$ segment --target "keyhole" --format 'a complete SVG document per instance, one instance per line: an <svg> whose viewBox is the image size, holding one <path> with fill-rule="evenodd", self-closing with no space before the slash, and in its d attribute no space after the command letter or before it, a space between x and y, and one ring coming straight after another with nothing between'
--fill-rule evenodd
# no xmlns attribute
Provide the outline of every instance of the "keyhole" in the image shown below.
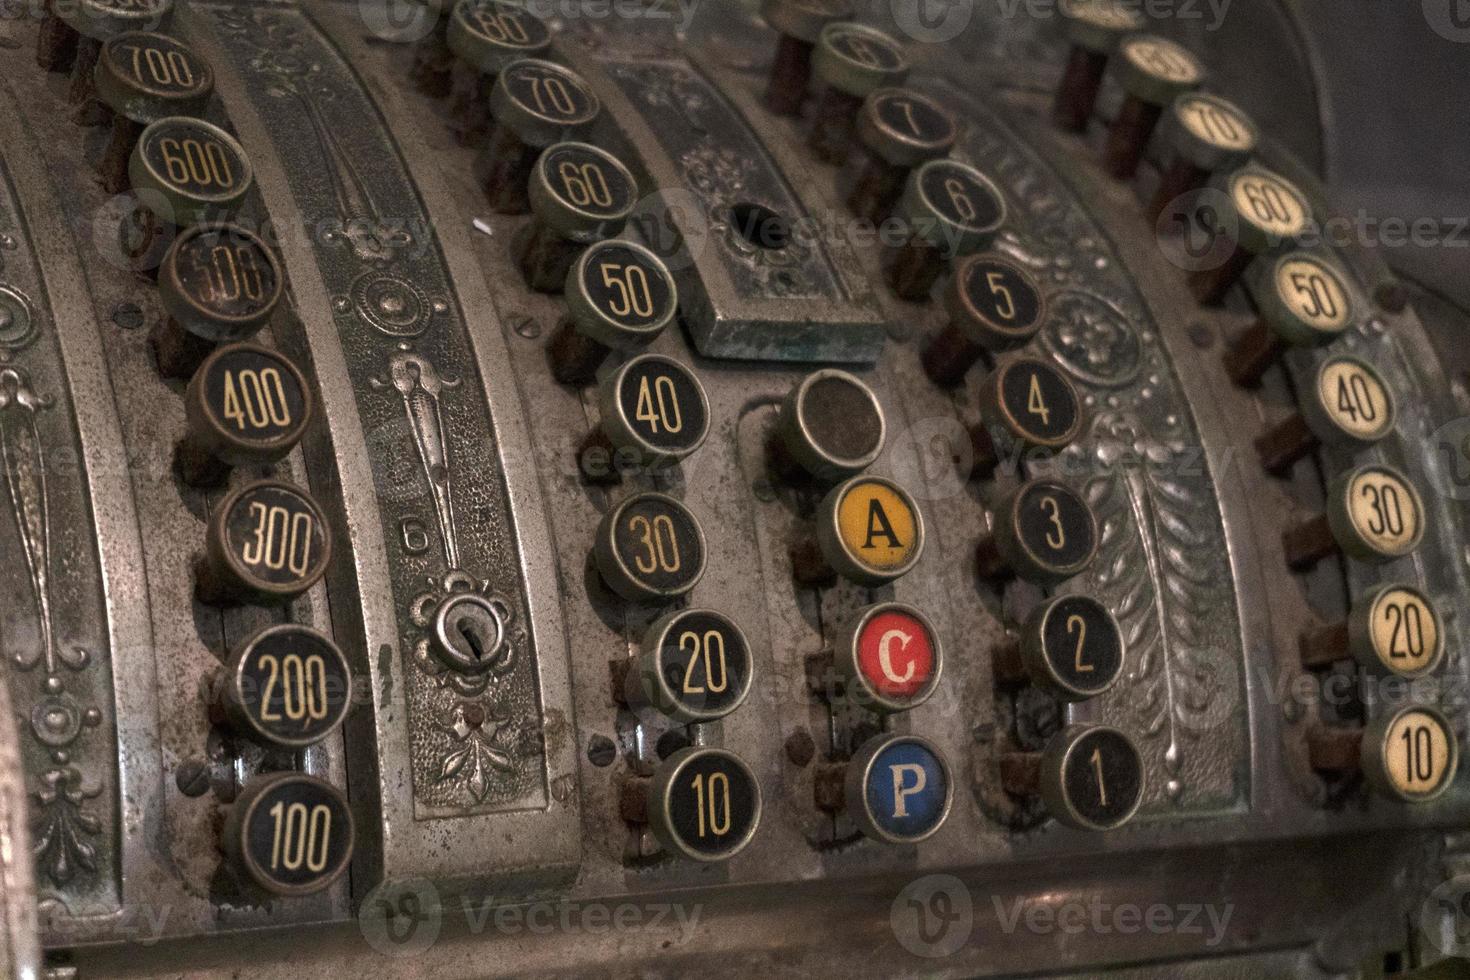
<svg viewBox="0 0 1470 980"><path fill-rule="evenodd" d="M466 616L457 621L457 630L468 646L471 653L477 661L483 660L486 654L486 644L484 635L479 624L471 617Z"/></svg>

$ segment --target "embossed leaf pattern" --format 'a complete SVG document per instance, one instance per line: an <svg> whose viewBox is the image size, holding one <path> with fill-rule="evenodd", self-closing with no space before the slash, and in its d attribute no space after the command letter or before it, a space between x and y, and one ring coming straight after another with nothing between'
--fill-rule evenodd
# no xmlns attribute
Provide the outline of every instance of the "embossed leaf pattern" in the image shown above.
<svg viewBox="0 0 1470 980"><path fill-rule="evenodd" d="M1099 518L1101 534L1100 560L1093 572L1094 592L1108 600L1119 621L1130 658L1128 709L1147 739L1164 739L1165 794L1178 803L1185 793L1182 774L1190 744L1204 738L1229 715L1228 698L1223 698L1219 666L1199 625L1210 617L1210 561L1203 560L1212 544L1207 496L1171 474L1174 454L1157 444L1131 457L1103 441L1099 455L1117 462L1087 484L1085 491Z"/></svg>
<svg viewBox="0 0 1470 980"><path fill-rule="evenodd" d="M66 885L79 871L93 872L97 871L97 847L85 838L101 834L101 821L84 811L85 801L100 795L101 787L88 791L82 788L82 776L78 770L69 767L49 771L43 775L43 786L32 793L41 806L32 821L33 849L37 864L58 887Z"/></svg>

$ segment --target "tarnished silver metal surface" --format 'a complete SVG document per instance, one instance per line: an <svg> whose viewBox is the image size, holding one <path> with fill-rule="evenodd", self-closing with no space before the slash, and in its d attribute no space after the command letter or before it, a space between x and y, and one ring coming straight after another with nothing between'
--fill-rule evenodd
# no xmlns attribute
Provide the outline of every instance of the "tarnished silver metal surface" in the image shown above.
<svg viewBox="0 0 1470 980"><path fill-rule="evenodd" d="M1418 316L1374 305L1383 268L1345 248L1361 315L1340 347L1371 359L1401 398L1397 432L1367 454L1318 453L1283 481L1261 471L1252 439L1288 411L1317 354L1293 353L1258 395L1231 385L1219 358L1250 321L1246 308L1202 309L1186 290L1177 250L1142 217L1141 190L1109 179L1098 163L1101 134L1063 135L1048 123L1049 89L1063 55L1051 17L975 15L960 33L885 3L859 5L865 18L918 41L911 81L961 120L954 156L984 171L1005 196L1009 219L995 246L1041 282L1050 312L1029 354L1047 358L1078 387L1090 420L1082 438L1055 461L1025 466L1082 491L1100 518L1099 558L1064 589L1098 596L1118 617L1129 652L1123 678L1106 696L1075 705L997 688L991 654L1044 592L978 580L973 555L1017 473L962 480L983 369L949 392L925 378L919 352L945 325L939 303L903 303L883 287L879 241L854 231L833 169L811 159L800 122L771 116L759 104L773 38L752 4L704 5L682 18L553 15L553 59L582 71L604 104L594 137L638 174L642 201L625 235L670 257L682 291L681 319L650 346L698 374L713 422L705 445L672 471L587 481L577 455L600 421L597 391L556 384L547 363L565 301L526 289L510 244L528 218L491 213L450 103L415 88L411 38L361 3L224 0L191 3L169 26L212 64L218 89L208 114L247 148L258 182L239 218L277 246L290 282L288 307L262 336L314 379L321 413L297 452L258 473L308 486L332 522L337 555L325 581L284 610L214 610L193 602L193 564L220 493L185 487L172 465L185 424L180 386L158 377L146 337L161 313L154 285L124 264L115 242L128 200L105 197L92 171L107 134L69 121L65 78L38 71L28 45L0 51L0 648L18 755L0 730L0 884L11 973L26 977L44 943L58 977L234 975L387 977L673 973L752 975L1338 976L1409 942L1404 925L1463 863L1464 845L1441 834L1470 818L1470 776L1431 805L1393 806L1313 773L1306 756L1319 693L1299 662L1298 635L1345 613L1353 596L1392 578L1419 584L1444 612L1450 656L1409 698L1444 709L1463 737L1469 588L1459 460L1439 452L1460 411ZM774 477L768 447L782 398L817 363L845 363L877 392L889 443L869 473L895 480L918 501L928 538L912 573L880 588L799 585L791 554L822 495ZM589 556L602 515L642 490L675 497L702 523L708 569L683 603L727 614L748 638L755 682L743 705L718 721L684 726L620 703L620 672L662 610L628 605L603 585ZM204 690L233 645L261 625L292 619L328 632L345 650L360 684L341 732L299 754L263 751L217 726ZM243 891L220 853L220 828L243 785L279 768L311 772L350 795L357 847L350 874L317 896L269 901ZM890 599L923 609L947 649L942 682L929 702L895 717L833 711L808 691L808 665L865 605ZM671 859L630 815L644 779L681 744L725 747L750 764L765 801L755 840L733 860L708 866ZM1147 779L1139 818L1106 835L1069 830L1002 786L1001 755L1039 748L1068 721L1115 725L1141 746ZM1363 459L1403 467L1424 493L1430 532L1415 557L1375 568L1331 558L1305 576L1287 571L1280 532L1321 507L1326 478ZM862 838L851 817L815 805L836 764L876 731L924 735L944 754L957 785L948 821L920 845L890 848ZM1318 142L1305 122L1262 151L1323 207L1340 206L1311 176ZM765 213L809 234L777 249L747 240L737 217ZM1274 57L1305 78L1297 45L1278 30L1227 71ZM1310 94L1295 92L1261 118L1311 119ZM480 632L455 636L457 616L472 606ZM1271 4L1254 23L1279 29L1288 13ZM1158 908L1168 927L1119 926ZM1232 45L1195 36L1212 60Z"/></svg>

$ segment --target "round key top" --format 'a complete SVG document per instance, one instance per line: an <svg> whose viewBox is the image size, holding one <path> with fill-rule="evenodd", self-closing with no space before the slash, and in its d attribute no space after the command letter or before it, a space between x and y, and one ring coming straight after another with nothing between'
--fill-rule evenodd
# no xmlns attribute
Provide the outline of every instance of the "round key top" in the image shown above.
<svg viewBox="0 0 1470 980"><path fill-rule="evenodd" d="M447 43L457 57L482 75L497 76L509 64L521 58L542 56L550 47L552 37L544 22L519 5L497 0L459 0L452 9L447 27Z"/></svg>
<svg viewBox="0 0 1470 980"><path fill-rule="evenodd" d="M852 14L852 0L762 0L761 13L766 23L780 34L764 97L765 104L775 115L797 115L810 84L812 59L815 44L823 28L832 22L849 18Z"/></svg>
<svg viewBox="0 0 1470 980"><path fill-rule="evenodd" d="M657 767L649 790L648 815L652 831L666 850L681 857L702 862L724 861L739 853L751 840L760 821L762 801L760 788L750 767L733 752L716 748L691 746L677 751Z"/></svg>
<svg viewBox="0 0 1470 980"><path fill-rule="evenodd" d="M1097 600L1085 595L1064 595L1047 600L1034 609L1022 627L1019 648L1019 665L1030 681L1063 701L1077 702L1093 698L1111 689L1121 675L1124 664L1124 650L1121 630L1112 613Z"/></svg>
<svg viewBox="0 0 1470 980"><path fill-rule="evenodd" d="M706 558L705 538L697 519L683 504L664 494L645 492L627 498L606 514L599 525L594 548L595 563L605 583L618 595L630 601L648 603L672 600L690 591L703 575Z"/></svg>
<svg viewBox="0 0 1470 980"><path fill-rule="evenodd" d="M944 156L951 148L957 136L957 123L953 116L933 99L908 89L893 88L874 91L864 102L858 118L857 133L861 150L846 161L839 182L847 206L856 215L877 223L887 217L902 193L908 174L922 162Z"/></svg>
<svg viewBox="0 0 1470 980"><path fill-rule="evenodd" d="M1003 196L992 181L973 167L949 159L927 161L911 173L895 213L905 222L910 236L905 244L885 255L885 275L890 286L903 300L925 300L948 262L987 249L1006 219L1007 209Z"/></svg>
<svg viewBox="0 0 1470 980"><path fill-rule="evenodd" d="M168 316L153 337L159 369L166 377L190 377L216 345L248 340L270 321L284 291L284 276L273 250L254 234L236 225L192 227L179 234L165 257L159 272L160 299Z"/></svg>
<svg viewBox="0 0 1470 980"><path fill-rule="evenodd" d="M1301 411L1285 420L1259 438L1256 443L1266 469L1278 476L1287 473L1296 462L1322 445L1351 450L1365 448L1380 441L1393 431L1396 420L1395 401L1389 389L1375 368L1359 358L1339 354L1319 363L1313 382L1301 395Z"/></svg>
<svg viewBox="0 0 1470 980"><path fill-rule="evenodd" d="M1445 630L1433 603L1421 590L1411 585L1390 583L1377 587L1354 602L1348 618L1341 623L1304 634L1300 643L1303 663L1309 667L1326 667L1349 656L1368 671L1413 679L1431 673L1442 661L1445 644Z"/></svg>
<svg viewBox="0 0 1470 980"><path fill-rule="evenodd" d="M625 696L631 707L651 707L676 722L686 724L712 721L726 716L740 706L748 694L754 674L749 644L740 628L726 616L709 610L691 609L669 613L653 623L643 637L639 653L626 675Z"/></svg>
<svg viewBox="0 0 1470 980"><path fill-rule="evenodd" d="M550 351L554 376L564 384L588 384L611 350L633 352L651 343L673 320L678 307L678 294L674 279L663 262L643 246L619 239L591 245L576 261L564 284L569 316L554 339Z"/></svg>
<svg viewBox="0 0 1470 980"><path fill-rule="evenodd" d="M847 767L844 787L848 813L863 833L874 840L897 845L915 844L933 835L948 816L953 796L953 784L949 768L936 746L927 739L915 735L883 734L875 736L860 747Z"/></svg>
<svg viewBox="0 0 1470 980"><path fill-rule="evenodd" d="M854 375L835 369L823 369L807 376L787 393L778 418L773 446L773 465L783 479L795 480L803 473L820 481L831 482L859 473L877 459L885 446L886 426L884 411L870 387Z"/></svg>
<svg viewBox="0 0 1470 980"><path fill-rule="evenodd" d="M1074 725L1066 728L1048 743L1041 760L1040 785L1041 795L1051 815L1062 824L1076 829L1099 831L1115 829L1129 821L1137 811L1144 792L1145 780L1142 757L1132 739L1119 730L1100 726Z"/></svg>
<svg viewBox="0 0 1470 980"><path fill-rule="evenodd" d="M922 555L924 544L924 522L916 503L908 493L889 479L859 475L839 485L830 491L819 506L816 518L816 542L822 559L831 571L857 584L872 587L891 582L910 571ZM821 576L798 566L796 575L804 581L820 580ZM805 557L797 565L805 564Z"/></svg>
<svg viewBox="0 0 1470 980"><path fill-rule="evenodd" d="M196 593L200 601L210 605L252 604L265 605L284 603L306 591L322 577L331 559L331 534L321 508L302 490L284 482L267 480L244 485L229 495L214 512L208 530L205 558L199 570Z"/></svg>
<svg viewBox="0 0 1470 980"><path fill-rule="evenodd" d="M1373 464L1359 467L1334 479L1328 487L1326 512L1287 532L1282 539L1288 563L1295 570L1306 570L1339 549L1349 557L1373 563L1382 563L1406 556L1417 548L1424 534L1424 509L1420 495L1408 478L1392 467Z"/></svg>
<svg viewBox="0 0 1470 980"><path fill-rule="evenodd" d="M598 401L601 417L599 445L617 455L617 471L631 466L648 472L663 469L693 453L703 444L709 430L709 405L702 385L692 371L674 359L661 355L643 354L627 362L600 384Z"/></svg>
<svg viewBox="0 0 1470 980"><path fill-rule="evenodd" d="M1092 509L1080 495L1065 485L1049 480L1033 480L1012 491L996 506L993 533L982 540L977 550L980 575L985 579L999 579L1012 575L1042 586L1056 585L1084 571L1095 557L1098 544L1098 527Z"/></svg>
<svg viewBox="0 0 1470 980"><path fill-rule="evenodd" d="M858 115L864 100L877 89L901 85L910 71L909 61L896 41L876 29L852 22L835 22L825 27L820 34L813 57L813 71L822 92L808 134L808 144L818 158L829 163L840 163L851 149Z"/></svg>
<svg viewBox="0 0 1470 980"><path fill-rule="evenodd" d="M299 897L326 889L342 875L351 860L354 846L354 822L345 796L339 789L314 776L288 772L254 776L234 803L224 827L223 848L233 867L254 889L275 897Z"/></svg>
<svg viewBox="0 0 1470 980"><path fill-rule="evenodd" d="M518 260L528 285L541 292L561 292L574 261L588 245L616 236L622 231L637 199L637 183L626 167L612 154L584 143L559 143L547 149L540 157L532 174L529 192L531 210L536 220L515 240Z"/></svg>
<svg viewBox="0 0 1470 980"><path fill-rule="evenodd" d="M476 161L476 174L492 208L500 213L523 214L529 209L528 184L541 151L557 143L584 140L601 111L600 101L586 81L573 71L550 61L528 58L513 61L504 67L490 95L490 112L496 126Z"/></svg>
<svg viewBox="0 0 1470 980"><path fill-rule="evenodd" d="M331 639L309 627L288 623L260 630L235 649L225 666L220 693L227 720L236 731L261 742L281 748L300 749L321 741L339 727L351 704L352 673L344 654Z"/></svg>
<svg viewBox="0 0 1470 980"><path fill-rule="evenodd" d="M1127 95L1110 129L1105 154L1106 168L1116 179L1125 180L1132 178L1165 107L1185 92L1196 87L1204 80L1204 67L1191 53L1173 42L1156 36L1140 35L1125 39L1118 48L1118 77Z"/></svg>
<svg viewBox="0 0 1470 980"><path fill-rule="evenodd" d="M216 349L193 376L184 395L188 432L180 451L181 471L187 483L194 486L218 486L231 467L268 465L285 457L298 444L313 413L313 399L304 375L281 353L252 344L235 344Z"/></svg>
<svg viewBox="0 0 1470 980"><path fill-rule="evenodd" d="M1252 267L1248 288L1260 314L1257 320L1225 354L1225 368L1236 383L1250 388L1258 385L1265 372L1291 347L1322 347L1339 337L1354 321L1354 309L1344 274L1335 263L1306 252L1292 252Z"/></svg>
<svg viewBox="0 0 1470 980"><path fill-rule="evenodd" d="M1204 187L1213 174L1235 170L1248 162L1257 144L1258 134L1255 124L1240 107L1220 97L1199 92L1191 92L1178 97L1171 106L1168 121L1172 158L1163 173L1161 181L1150 208L1150 217L1155 223L1172 202Z"/></svg>
<svg viewBox="0 0 1470 980"><path fill-rule="evenodd" d="M1413 706L1402 708L1371 723L1364 731L1361 746L1361 769L1369 784L1383 796L1406 803L1424 803L1438 798L1453 781L1457 770L1459 750L1458 737L1452 725L1441 712L1434 708Z"/></svg>
<svg viewBox="0 0 1470 980"><path fill-rule="evenodd" d="M945 304L950 316L948 326L926 349L923 356L925 371L936 384L952 386L961 382L971 366L987 355L1012 350L1025 345L1036 335L1045 319L1046 304L1039 285L1033 277L1014 262L993 253L968 256L958 264L945 292Z"/></svg>
<svg viewBox="0 0 1470 980"><path fill-rule="evenodd" d="M881 713L905 712L925 702L937 687L943 664L942 648L937 632L928 617L914 607L900 603L884 603L864 609L854 621L845 628L835 647L834 667L845 682L846 696L849 701Z"/></svg>
<svg viewBox="0 0 1470 980"><path fill-rule="evenodd" d="M112 133L99 167L106 189L113 194L127 190L129 161L145 127L166 116L199 116L213 93L213 70L190 47L167 35L132 31L110 39L103 45L96 70L97 97L114 112Z"/></svg>
<svg viewBox="0 0 1470 980"><path fill-rule="evenodd" d="M1349 555L1367 560L1385 560L1406 555L1416 548L1424 533L1422 502L1418 492L1407 478L1396 470L1385 466L1365 466L1333 481L1330 488L1331 504L1327 512L1334 536Z"/></svg>
<svg viewBox="0 0 1470 980"><path fill-rule="evenodd" d="M587 478L595 482L616 482L629 472L652 473L662 471L695 452L703 443L709 431L709 408L702 384L690 370L676 360L660 355L646 354L633 358L603 380L599 388L600 424L581 447L581 468Z"/></svg>
<svg viewBox="0 0 1470 980"><path fill-rule="evenodd" d="M1214 222L1213 230L1229 248L1228 256L1220 263L1191 273L1189 284L1197 299L1205 305L1218 305L1230 287L1235 284L1257 256L1276 251L1286 244L1298 241L1311 230L1314 219L1312 206L1300 189L1282 177L1253 164L1231 173L1223 182L1225 214L1203 214Z"/></svg>
<svg viewBox="0 0 1470 980"><path fill-rule="evenodd" d="M1036 358L1024 357L1009 361L988 376L980 389L979 402L981 423L970 431L974 456L972 475L984 478L994 472L1002 457L1021 449L1029 460L1037 455L1057 453L1078 439L1085 421L1085 414L1077 391L1061 372L1048 362Z"/></svg>
<svg viewBox="0 0 1470 980"><path fill-rule="evenodd" d="M246 153L236 140L220 128L203 120L173 115L156 121L144 128L129 163L131 187L159 221L180 227L228 218L238 210L253 181L253 171Z"/></svg>
<svg viewBox="0 0 1470 980"><path fill-rule="evenodd" d="M1093 111L1109 59L1123 38L1144 28L1145 21L1136 9L1115 0L1063 0L1058 9L1065 21L1070 50L1067 66L1056 96L1053 113L1057 125L1066 130L1077 132L1084 130Z"/></svg>

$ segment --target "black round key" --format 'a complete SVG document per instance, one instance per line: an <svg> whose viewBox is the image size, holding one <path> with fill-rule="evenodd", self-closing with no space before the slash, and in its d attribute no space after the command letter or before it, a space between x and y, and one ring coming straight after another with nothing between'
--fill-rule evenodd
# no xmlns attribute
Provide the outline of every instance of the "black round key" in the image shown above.
<svg viewBox="0 0 1470 980"><path fill-rule="evenodd" d="M753 666L748 642L739 627L725 615L706 609L688 609L667 614L650 626L642 641L640 652L628 671L625 692L630 705L651 707L679 723L711 722L732 712L743 702L751 686Z"/></svg>
<svg viewBox="0 0 1470 980"><path fill-rule="evenodd" d="M571 70L555 63L538 59L524 58L512 62L501 72L492 96L492 112L499 123L509 126L524 142L543 148L563 138L560 134L568 127L582 127L590 124L600 112L600 101L585 80Z"/></svg>
<svg viewBox="0 0 1470 980"><path fill-rule="evenodd" d="M1081 496L1065 485L1049 480L1032 480L1009 494L996 509L994 533L982 541L979 552L981 574L988 578L998 578L1008 571L1021 579L1045 586L1057 584L1078 574L1090 564L1096 553L1098 542L1097 522L1091 508Z"/></svg>
<svg viewBox="0 0 1470 980"><path fill-rule="evenodd" d="M1040 329L1045 316L1046 304L1036 280L1012 261L992 253L967 256L958 266L945 292L945 304L949 314L948 325L923 352L922 361L925 372L936 384L947 387L959 384L973 364L990 354L1011 350L1027 344Z"/></svg>
<svg viewBox="0 0 1470 980"><path fill-rule="evenodd" d="M847 91L860 87L861 82L873 87L882 80L882 75L905 72L909 62L893 39L873 29L860 24L843 22L830 25L821 32L822 50L827 57L823 59L826 69L820 76L830 84L837 84ZM853 92L865 96L867 92Z"/></svg>
<svg viewBox="0 0 1470 980"><path fill-rule="evenodd" d="M199 571L198 592L200 600L209 604L251 603L266 604L286 602L310 588L323 576L331 557L331 537L323 512L305 491L283 482L267 480L248 484L231 493L216 511L210 523L204 564Z"/></svg>
<svg viewBox="0 0 1470 980"><path fill-rule="evenodd" d="M994 377L995 408L999 409L1009 430L1031 446L1055 449L1066 446L1077 437L1082 418L1082 412L1076 389L1052 364L1033 358L1022 358L1010 362L998 370ZM982 395L982 411L986 405Z"/></svg>
<svg viewBox="0 0 1470 980"><path fill-rule="evenodd" d="M595 563L605 583L620 596L634 602L667 601L687 593L697 584L705 569L706 548L703 532L696 517L680 502L664 494L645 492L629 497L605 515L598 529L594 550Z"/></svg>
<svg viewBox="0 0 1470 980"><path fill-rule="evenodd" d="M628 243L608 243L597 250L582 267L582 286L590 305L607 320L625 331L638 332L666 323L673 311L675 292L672 281L666 270L647 261L647 256Z"/></svg>
<svg viewBox="0 0 1470 980"><path fill-rule="evenodd" d="M192 377L185 395L188 430L185 457L190 466L205 468L217 479L222 469L237 466L270 464L284 457L300 440L313 412L313 399L303 374L281 353L252 344L237 344L218 348ZM187 481L196 485L218 482L194 479L186 472ZM221 463L223 467L208 467L199 456ZM196 469L193 476L202 477L207 474Z"/></svg>
<svg viewBox="0 0 1470 980"><path fill-rule="evenodd" d="M777 469L789 469L788 464L821 481L836 481L862 471L881 454L886 438L885 415L876 395L868 385L852 374L835 369L824 369L807 376L790 390L783 402L776 429ZM782 472L783 477L794 478L798 472Z"/></svg>
<svg viewBox="0 0 1470 980"><path fill-rule="evenodd" d="M953 160L941 159L924 162L910 176L896 211L909 227L910 241L888 257L884 267L890 287L903 299L916 300L926 298L948 261L986 249L1006 219L1007 209L1003 196L991 180L973 167Z"/></svg>
<svg viewBox="0 0 1470 980"><path fill-rule="evenodd" d="M1039 328L1045 305L1035 279L1012 262L990 255L973 257L965 263L956 279L962 284L959 293L965 315L959 319L960 329L989 350L1000 352L1028 342Z"/></svg>
<svg viewBox="0 0 1470 980"><path fill-rule="evenodd" d="M957 126L954 117L931 99L919 93L903 89L886 89L874 93L870 96L873 120L886 142L897 146L912 146L916 152L927 155L945 152L955 139ZM882 149L874 144L873 149ZM899 159L892 162L907 162Z"/></svg>
<svg viewBox="0 0 1470 980"><path fill-rule="evenodd" d="M1028 453L1055 453L1069 445L1080 435L1084 422L1084 413L1079 395L1069 380L1049 362L1034 357L1022 357L1006 362L984 380L979 394L980 424L971 431L974 454L972 474L981 478L988 477L1005 455L1020 449Z"/></svg>
<svg viewBox="0 0 1470 980"><path fill-rule="evenodd" d="M129 163L131 185L156 218L167 224L183 227L209 220L228 218L239 208L253 180L253 168L244 150L232 136L213 124L189 117L169 116L151 123L142 133Z"/></svg>
<svg viewBox="0 0 1470 980"><path fill-rule="evenodd" d="M354 846L354 822L344 793L317 777L291 772L257 776L246 787L232 807L224 832L224 850L239 874L253 888L271 896L298 897L321 891L339 878L349 865Z"/></svg>
<svg viewBox="0 0 1470 980"><path fill-rule="evenodd" d="M636 202L637 184L628 169L612 154L586 143L566 142L549 147L539 158L535 180L531 189L532 205L538 219L565 236L587 241L608 237L619 232Z"/></svg>
<svg viewBox="0 0 1470 980"><path fill-rule="evenodd" d="M234 225L193 227L183 232L166 253L159 273L160 298L168 316L154 333L154 346L160 370L168 377L190 377L216 344L248 340L271 320L285 287L282 271L273 251L253 233Z"/></svg>
<svg viewBox="0 0 1470 980"><path fill-rule="evenodd" d="M98 96L115 112L133 121L146 124L171 115L194 115L202 110L213 90L214 80L211 67L186 44L168 35L144 32L128 32L109 39L103 46L97 69Z"/></svg>
<svg viewBox="0 0 1470 980"><path fill-rule="evenodd" d="M649 791L649 819L653 832L665 849L680 856L702 862L725 861L742 850L752 838L761 817L761 792L752 770L736 754L722 749L692 746L675 752L657 768Z"/></svg>
<svg viewBox="0 0 1470 980"><path fill-rule="evenodd" d="M550 32L544 22L519 6L499 0L460 0L451 11L447 34L448 45L457 57L484 74L494 75L501 71L505 65L519 58L542 54L551 43Z"/></svg>
<svg viewBox="0 0 1470 980"><path fill-rule="evenodd" d="M615 449L637 451L648 465L659 465L688 456L703 444L709 429L709 406L703 387L691 370L672 358L646 353L627 362L604 384L600 401L602 412L602 429Z"/></svg>
<svg viewBox="0 0 1470 980"><path fill-rule="evenodd" d="M1098 696L1112 687L1122 673L1124 653L1121 631L1114 616L1097 600L1085 595L1067 595L1054 598L1038 606L1028 618L1022 632L1022 661L1033 682L1066 701L1079 701Z"/></svg>
<svg viewBox="0 0 1470 980"><path fill-rule="evenodd" d="M1107 727L1076 725L1069 727L1052 739L1043 754L1041 769L1041 792L1050 812L1059 822L1077 829L1102 831L1117 828L1132 818L1142 799L1145 783L1142 757L1132 739L1119 730Z"/></svg>
<svg viewBox="0 0 1470 980"><path fill-rule="evenodd" d="M936 222L946 226L949 234L961 240L992 234L1005 218L1006 210L1003 198L990 180L972 168L956 161L942 160L925 166L919 173L917 185L924 203Z"/></svg>
<svg viewBox="0 0 1470 980"><path fill-rule="evenodd" d="M618 239L593 244L578 257L567 276L564 290L569 313L549 349L555 378L565 384L589 384L596 376L596 372L611 350L634 351L650 344L673 320L678 308L678 294L674 279L663 262L646 247Z"/></svg>
<svg viewBox="0 0 1470 980"><path fill-rule="evenodd" d="M236 731L268 744L292 750L318 743L338 727L350 706L352 674L344 654L332 640L310 627L289 623L268 627L254 634L235 650L226 664L222 692L227 717Z"/></svg>
<svg viewBox="0 0 1470 980"><path fill-rule="evenodd" d="M215 342L231 342L249 338L269 319L281 297L284 282L274 252L257 236L235 225L218 228L192 227L177 238L160 271L160 287L165 308L183 326L196 335Z"/></svg>

